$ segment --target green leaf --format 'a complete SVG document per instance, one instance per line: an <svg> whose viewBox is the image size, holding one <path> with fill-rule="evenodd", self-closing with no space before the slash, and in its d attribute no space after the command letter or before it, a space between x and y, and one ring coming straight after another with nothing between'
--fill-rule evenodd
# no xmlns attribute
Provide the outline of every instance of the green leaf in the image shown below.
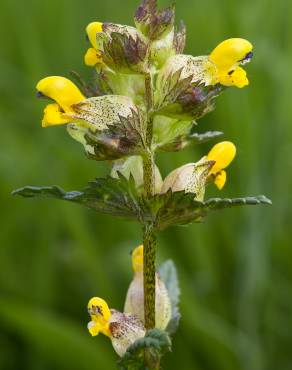
<svg viewBox="0 0 292 370"><path fill-rule="evenodd" d="M43 187L27 186L13 191L12 195L18 195L29 198L34 197L39 197L56 198L84 205L99 212L116 216L135 219L142 223L149 222L153 223L157 231L165 229L170 226L177 225L183 225L195 222L200 222L207 215L209 211L245 205L271 204L271 201L263 195L255 197L237 198L232 199L226 198L212 198L203 202L194 200L194 194L181 191L173 192L169 190L165 193L155 195L149 199L139 193L132 175L128 179L118 172L118 178L114 178L109 176L105 178L97 178L89 183L87 187L81 191L73 191L67 192L57 186L47 186Z"/></svg>
<svg viewBox="0 0 292 370"><path fill-rule="evenodd" d="M164 144L163 143L160 147L158 144L158 150L170 152L182 150L192 144L199 144L203 143L220 136L224 133L223 132L217 131L208 131L204 133L190 133L186 135L182 135L178 136L172 141L168 143Z"/></svg>
<svg viewBox="0 0 292 370"><path fill-rule="evenodd" d="M159 363L161 356L165 353L171 350L171 341L167 333L158 329L152 329L147 332L144 338L141 338L134 342L128 349L125 354L118 363L121 370L141 370L146 369L144 363L144 353L146 348L151 354L152 358L156 359Z"/></svg>
<svg viewBox="0 0 292 370"><path fill-rule="evenodd" d="M170 298L172 309L172 314L171 319L166 329L169 334L173 334L177 331L181 315L180 314L178 304L179 306L179 301L180 291L177 273L176 266L172 260L166 260L159 268L159 274L167 289Z"/></svg>
<svg viewBox="0 0 292 370"><path fill-rule="evenodd" d="M131 175L128 181L123 175L119 174L119 178L113 178L109 176L106 178L98 178L91 182L89 184L83 191L73 191L67 192L57 186L47 186L43 187L27 186L13 191L12 195L19 195L25 197L45 197L61 199L84 205L99 212L129 218L135 218L140 219L140 210L138 198L138 194L136 189L135 182Z"/></svg>
<svg viewBox="0 0 292 370"><path fill-rule="evenodd" d="M174 225L184 225L195 222L201 222L203 218L207 215L209 211L245 205L272 204L269 199L262 195L254 197L236 198L231 199L229 198L211 198L203 202L194 200L194 194L190 193L186 193L183 191L173 192L170 190L163 194L158 194L151 198L146 205L149 209L152 219L155 219L155 223L157 230L162 230Z"/></svg>

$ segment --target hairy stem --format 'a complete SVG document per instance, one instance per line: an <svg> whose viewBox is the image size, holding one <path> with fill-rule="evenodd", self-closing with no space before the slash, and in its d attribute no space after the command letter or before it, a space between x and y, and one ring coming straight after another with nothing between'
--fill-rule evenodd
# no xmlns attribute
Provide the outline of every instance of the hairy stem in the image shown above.
<svg viewBox="0 0 292 370"><path fill-rule="evenodd" d="M156 236L151 223L144 225L143 232L144 258L144 267L143 271L144 281L144 304L145 326L147 330L155 327L155 263L156 241ZM147 110L146 115L147 119L146 124L146 147L143 159L144 192L147 197L151 197L154 193L155 183L155 167L154 154L152 148L153 124L152 114L153 102L153 96L151 76L150 73L145 75L145 88L146 108Z"/></svg>
<svg viewBox="0 0 292 370"><path fill-rule="evenodd" d="M144 256L144 267L143 271L144 277L144 306L145 322L145 326L147 330L151 329L155 327L155 265L156 243L156 237L152 224L147 224L149 225L145 225L143 234Z"/></svg>

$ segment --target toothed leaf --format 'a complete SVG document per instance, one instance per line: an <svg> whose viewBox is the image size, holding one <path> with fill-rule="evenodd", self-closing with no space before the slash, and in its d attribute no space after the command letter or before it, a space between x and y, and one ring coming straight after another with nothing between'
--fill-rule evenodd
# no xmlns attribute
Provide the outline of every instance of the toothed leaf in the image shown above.
<svg viewBox="0 0 292 370"><path fill-rule="evenodd" d="M23 197L45 197L61 199L80 204L102 213L123 217L140 219L139 197L137 192L134 180L131 175L128 181L124 176L119 175L119 178L114 178L110 177L104 178L98 178L90 182L84 190L80 191L73 191L67 192L56 186L37 187L33 186L28 186L18 189L13 192L13 195L19 195Z"/></svg>

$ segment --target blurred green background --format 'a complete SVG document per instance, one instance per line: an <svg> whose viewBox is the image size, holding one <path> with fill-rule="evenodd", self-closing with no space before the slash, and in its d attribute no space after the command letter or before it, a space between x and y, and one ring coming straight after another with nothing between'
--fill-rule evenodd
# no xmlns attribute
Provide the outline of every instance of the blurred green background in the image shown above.
<svg viewBox="0 0 292 370"><path fill-rule="evenodd" d="M0 163L1 230L0 241L0 369L59 370L115 369L116 356L108 339L102 336L91 338L87 332L87 300L94 295L104 297L113 308L122 309L126 290L131 278L129 251L142 241L138 225L99 214L72 204L46 200L28 200L11 197L10 190L25 185L58 184L68 190L81 188L89 179L109 173L107 164L86 160L79 144L70 139L63 127L41 129L40 124L44 102L35 99L35 83L45 75L66 75L72 69L89 78L93 71L83 65L83 56L87 46L84 29L88 22L95 20L131 24L136 1L50 0L1 0L0 86L1 130ZM234 141L238 148L238 156L228 172L228 184L219 196L239 196L265 194L273 200L273 207L250 207L224 211L211 215L204 224L170 229L159 236L159 261L172 257L177 264L182 290L182 322L174 341L174 351L165 358L164 369L209 370L292 370L291 346L292 336L292 283L291 216L292 165L291 156L292 130L292 67L292 7L288 0L246 0L241 2L230 0L180 0L177 4L177 18L185 21L188 33L186 53L201 55L208 53L220 41L229 37L245 37L255 44L255 58L247 68L251 84L245 89L230 89L217 100L217 109L200 121L199 130L223 130L226 139ZM163 175L179 165L196 160L210 148L213 142L173 154L161 154L158 159ZM208 195L219 195L215 189L209 188Z"/></svg>

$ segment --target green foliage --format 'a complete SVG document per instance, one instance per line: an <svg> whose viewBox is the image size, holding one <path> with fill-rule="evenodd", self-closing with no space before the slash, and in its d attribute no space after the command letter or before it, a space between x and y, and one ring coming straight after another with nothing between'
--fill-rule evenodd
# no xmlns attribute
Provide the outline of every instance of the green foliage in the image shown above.
<svg viewBox="0 0 292 370"><path fill-rule="evenodd" d="M172 309L172 314L171 319L166 329L169 334L173 334L177 331L181 315L179 311L179 300L180 292L179 283L178 279L177 272L174 262L171 260L166 260L159 268L159 274L167 289L171 301Z"/></svg>
<svg viewBox="0 0 292 370"><path fill-rule="evenodd" d="M156 329L152 329L147 332L144 338L139 339L130 346L127 351L123 357L119 362L119 366L121 370L146 370L144 363L145 350L149 351L148 352L155 362L159 362L160 357L167 352L171 350L171 341L167 333L163 331Z"/></svg>
<svg viewBox="0 0 292 370"><path fill-rule="evenodd" d="M65 200L84 205L99 212L128 218L129 217L139 217L140 208L138 202L138 195L133 177L128 180L123 176L121 174L118 179L111 177L96 179L88 184L88 186L82 191L76 191L66 192L62 189L56 186L42 187L38 187L28 186L14 191L12 194L30 198L33 197L50 197Z"/></svg>
<svg viewBox="0 0 292 370"><path fill-rule="evenodd" d="M167 193L155 195L149 202L148 206L151 211L151 217L154 221L155 225L158 230L163 230L174 225L184 225L195 222L201 222L204 217L212 210L220 210L222 209L245 205L271 204L271 201L264 196L237 198L231 199L211 198L203 202L194 200L194 194L190 193L185 193L184 191L172 192L170 189Z"/></svg>
<svg viewBox="0 0 292 370"><path fill-rule="evenodd" d="M178 225L184 225L195 222L201 222L204 217L211 211L239 206L248 205L271 204L270 200L262 195L255 197L236 198L232 199L226 198L211 198L202 202L194 200L194 194L183 191L173 192L170 190L163 194L157 194L147 199L138 193L133 176L128 179L119 173L119 178L114 178L109 176L105 178L98 178L93 181L82 191L74 191L66 192L57 186L36 187L32 186L27 186L14 191L12 195L19 195L27 198L38 197L45 197L61 199L80 204L100 212L117 216L136 219L140 222L152 222L157 230L163 230L171 226Z"/></svg>

